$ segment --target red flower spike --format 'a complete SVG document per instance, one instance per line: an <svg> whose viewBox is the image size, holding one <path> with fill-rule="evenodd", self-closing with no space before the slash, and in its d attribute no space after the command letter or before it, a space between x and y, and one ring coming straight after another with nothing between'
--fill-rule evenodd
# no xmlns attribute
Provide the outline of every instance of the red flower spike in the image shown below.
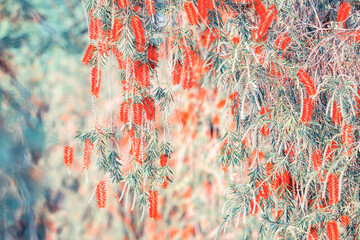
<svg viewBox="0 0 360 240"><path fill-rule="evenodd" d="M337 147L337 145L335 141L333 140L332 140L330 145L328 146L327 147L325 153L325 158L327 161L331 161L334 154L334 152L333 152Z"/></svg>
<svg viewBox="0 0 360 240"><path fill-rule="evenodd" d="M337 175L333 173L331 173L328 178L328 188L329 200L329 204L332 205L337 204L339 201L339 179Z"/></svg>
<svg viewBox="0 0 360 240"><path fill-rule="evenodd" d="M282 174L281 177L281 181L284 186L285 184L285 187L289 188L291 184L291 180L289 172L287 169L285 169Z"/></svg>
<svg viewBox="0 0 360 240"><path fill-rule="evenodd" d="M145 3L147 11L149 15L149 16L153 16L155 13L155 0L145 0Z"/></svg>
<svg viewBox="0 0 360 240"><path fill-rule="evenodd" d="M120 9L126 8L128 4L128 1L126 0L117 0L118 5Z"/></svg>
<svg viewBox="0 0 360 240"><path fill-rule="evenodd" d="M155 120L155 102L152 97L148 96L144 98L143 103L146 116L147 119L150 120Z"/></svg>
<svg viewBox="0 0 360 240"><path fill-rule="evenodd" d="M275 15L273 11L268 11L265 17L261 18L257 32L257 39L259 40L263 38L267 33L270 27L270 26L274 19Z"/></svg>
<svg viewBox="0 0 360 240"><path fill-rule="evenodd" d="M135 38L136 49L140 52L144 52L145 50L145 42L146 42L144 29L142 23L140 19L137 15L134 15L131 19L131 24L133 32L134 32Z"/></svg>
<svg viewBox="0 0 360 240"><path fill-rule="evenodd" d="M135 103L137 104L133 104L133 120L135 125L141 126L142 124L143 117L142 116L143 105L140 103Z"/></svg>
<svg viewBox="0 0 360 240"><path fill-rule="evenodd" d="M326 227L327 235L327 236L329 240L339 240L339 235L337 223L334 221L329 221L327 224L327 229Z"/></svg>
<svg viewBox="0 0 360 240"><path fill-rule="evenodd" d="M266 8L261 0L254 0L253 2L255 9L255 11L259 16L261 18L265 17L267 13L267 9Z"/></svg>
<svg viewBox="0 0 360 240"><path fill-rule="evenodd" d="M354 141L352 135L353 135L352 130L352 126L348 124L346 124L343 129L342 134L342 145L348 149L345 151L345 155L348 156L350 156L352 151L352 145Z"/></svg>
<svg viewBox="0 0 360 240"><path fill-rule="evenodd" d="M304 124L308 124L309 120L310 122L312 117L313 111L313 102L311 98L304 98L303 101L302 111L301 120Z"/></svg>
<svg viewBox="0 0 360 240"><path fill-rule="evenodd" d="M129 104L127 102L123 102L120 107L119 115L119 119L120 123L127 123L129 119Z"/></svg>
<svg viewBox="0 0 360 240"><path fill-rule="evenodd" d="M318 240L318 236L317 233L316 228L311 228L309 238L307 239L312 240Z"/></svg>
<svg viewBox="0 0 360 240"><path fill-rule="evenodd" d="M297 74L301 83L303 84L308 95L311 96L315 95L317 91L315 85L313 81L310 77L308 73L302 69L299 69L298 74Z"/></svg>
<svg viewBox="0 0 360 240"><path fill-rule="evenodd" d="M182 82L182 89L185 90L189 90L193 87L194 83L193 72L190 68L185 69L185 73L184 71L185 76Z"/></svg>
<svg viewBox="0 0 360 240"><path fill-rule="evenodd" d="M91 153L94 147L94 146L90 139L89 138L85 140L84 152L83 163L84 163L83 165L82 172L84 169L88 170L90 166L91 162Z"/></svg>
<svg viewBox="0 0 360 240"><path fill-rule="evenodd" d="M168 161L168 157L164 154L162 154L160 158L160 166L163 167L167 165Z"/></svg>
<svg viewBox="0 0 360 240"><path fill-rule="evenodd" d="M112 49L113 54L114 54L118 64L119 68L119 70L125 70L125 65L123 53L121 52L120 51L116 46L113 46Z"/></svg>
<svg viewBox="0 0 360 240"><path fill-rule="evenodd" d="M149 217L154 219L156 222L158 219L158 192L156 191L151 191L150 189L149 194Z"/></svg>
<svg viewBox="0 0 360 240"><path fill-rule="evenodd" d="M95 19L92 14L93 14L93 10L90 10L89 17L90 21L89 32L89 36L90 40L97 40L99 36L98 22L99 21Z"/></svg>
<svg viewBox="0 0 360 240"><path fill-rule="evenodd" d="M195 8L194 3L192 1L188 1L184 3L184 8L187 15L187 17L189 21L190 25L197 25L199 21L198 18Z"/></svg>
<svg viewBox="0 0 360 240"><path fill-rule="evenodd" d="M155 46L150 46L148 49L148 58L149 64L152 69L155 69L157 65L158 60L157 51Z"/></svg>
<svg viewBox="0 0 360 240"><path fill-rule="evenodd" d="M71 168L73 161L73 157L74 149L68 145L64 147L64 162L65 166L69 169Z"/></svg>
<svg viewBox="0 0 360 240"><path fill-rule="evenodd" d="M255 216L259 211L259 206L258 206L260 199L258 194L256 197L256 201L252 200L250 202L250 210L249 214L253 216Z"/></svg>
<svg viewBox="0 0 360 240"><path fill-rule="evenodd" d="M342 215L340 218L341 222L343 227L346 228L348 225L350 221L350 217L346 215Z"/></svg>
<svg viewBox="0 0 360 240"><path fill-rule="evenodd" d="M334 100L333 104L332 115L332 120L335 125L340 125L342 120L342 114L340 108L339 110L339 105L336 100L335 102Z"/></svg>
<svg viewBox="0 0 360 240"><path fill-rule="evenodd" d="M355 107L356 115L359 119L360 117L360 89L358 86L357 88L357 94L358 96L355 95L355 100L356 102ZM359 33L359 38L360 36L360 31Z"/></svg>
<svg viewBox="0 0 360 240"><path fill-rule="evenodd" d="M276 48L281 49L282 51L286 51L285 50L290 42L292 38L288 37L287 33L285 33L280 35L279 36L275 41L274 43Z"/></svg>
<svg viewBox="0 0 360 240"><path fill-rule="evenodd" d="M314 152L311 155L311 159L313 163L314 168L317 172L319 170L322 165L321 152L322 151L318 150Z"/></svg>
<svg viewBox="0 0 360 240"><path fill-rule="evenodd" d="M212 1L213 0L199 0L197 1L198 11L200 16L204 21L207 20L209 10L213 10L214 8Z"/></svg>
<svg viewBox="0 0 360 240"><path fill-rule="evenodd" d="M345 22L349 15L351 9L351 5L345 2L343 2L340 7L338 13L337 18L337 22L339 22L339 27L341 27L345 28Z"/></svg>
<svg viewBox="0 0 360 240"><path fill-rule="evenodd" d="M283 210L280 209L279 211L278 209L275 220L277 221L280 220L281 217L283 213Z"/></svg>
<svg viewBox="0 0 360 240"><path fill-rule="evenodd" d="M270 123L267 124L262 126L261 130L261 134L266 137L269 136L270 132L270 127L269 129ZM270 108L264 107L262 105L260 113L262 115L264 115L270 112ZM270 119L271 117L270 113L267 117L267 119Z"/></svg>
<svg viewBox="0 0 360 240"><path fill-rule="evenodd" d="M82 61L85 65L88 65L89 63L92 59L94 55L94 52L96 49L94 45L90 43L87 48L84 54Z"/></svg>
<svg viewBox="0 0 360 240"><path fill-rule="evenodd" d="M182 76L183 69L179 60L175 65L175 67L172 74L173 80L173 84L176 85L180 84Z"/></svg>
<svg viewBox="0 0 360 240"><path fill-rule="evenodd" d="M231 102L231 113L233 117L235 114L235 113L239 112L240 108L240 104L239 93L236 91L229 95L229 98Z"/></svg>
<svg viewBox="0 0 360 240"><path fill-rule="evenodd" d="M91 70L91 94L96 97L98 98L99 94L100 87L102 75L101 69L96 67L93 67Z"/></svg>
<svg viewBox="0 0 360 240"><path fill-rule="evenodd" d="M266 166L266 175L269 176L272 174L273 168L273 164L271 163L267 163Z"/></svg>
<svg viewBox="0 0 360 240"><path fill-rule="evenodd" d="M112 29L111 32L112 41L115 42L119 41L119 38L123 28L123 25L121 23L119 18L115 18L114 20L114 24Z"/></svg>
<svg viewBox="0 0 360 240"><path fill-rule="evenodd" d="M149 73L149 69L148 65L144 63L144 64L139 61L136 61L134 64L135 77L136 83L137 85L142 87L147 88L149 87L150 79Z"/></svg>
<svg viewBox="0 0 360 240"><path fill-rule="evenodd" d="M106 182L103 180L99 182L96 188L96 192L97 202L98 208L105 208L106 202Z"/></svg>

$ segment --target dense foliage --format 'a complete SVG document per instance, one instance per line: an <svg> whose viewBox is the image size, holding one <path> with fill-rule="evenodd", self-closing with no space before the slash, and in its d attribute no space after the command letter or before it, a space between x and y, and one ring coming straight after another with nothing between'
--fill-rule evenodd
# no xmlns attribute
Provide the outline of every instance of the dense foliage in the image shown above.
<svg viewBox="0 0 360 240"><path fill-rule="evenodd" d="M157 220L160 214L157 207L158 187L166 188L172 178L172 172L168 165L171 160L173 134L168 120L170 115L177 115L182 131L186 135L186 121L177 108L177 96L189 91L198 93L198 100L211 106L220 97L218 108L224 113L211 120L211 124L219 124L223 145L217 163L225 171L231 167L231 174L236 174L227 191L226 217L221 227L225 228L234 219L242 215L245 223L247 215L261 214L262 222L258 238L316 239L326 236L330 239L357 237L359 213L359 155L358 143L360 110L358 53L360 40L358 2L332 0L306 1L206 1L113 1L85 1L84 7L88 15L89 43L82 61L91 67L91 91L94 105L95 129L78 134L78 139L85 144L85 153L95 142L98 156L96 163L100 172L117 188L119 184L124 184L122 194L131 192L143 211L148 208L150 218ZM96 120L96 101L105 89L101 83L108 77L108 96L111 103L107 125L101 127ZM107 183L101 179L97 188L98 207L105 207ZM208 113L201 106L197 108L198 120ZM164 62L168 73L159 73L157 66ZM86 160L84 154L85 170L90 162ZM192 124L200 124L196 119ZM71 163L65 159L69 168ZM119 66L114 65L115 58Z"/></svg>

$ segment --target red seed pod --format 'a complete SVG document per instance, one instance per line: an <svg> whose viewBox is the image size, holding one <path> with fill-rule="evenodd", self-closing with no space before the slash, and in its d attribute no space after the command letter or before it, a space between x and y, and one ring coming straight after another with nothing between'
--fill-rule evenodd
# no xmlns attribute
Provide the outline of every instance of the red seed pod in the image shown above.
<svg viewBox="0 0 360 240"><path fill-rule="evenodd" d="M89 138L85 140L84 153L83 161L83 165L82 172L84 169L88 170L91 164L91 153L94 147L92 142L90 138Z"/></svg>
<svg viewBox="0 0 360 240"><path fill-rule="evenodd" d="M199 21L198 18L198 16L195 9L194 3L192 1L188 1L184 3L184 8L187 15L187 17L189 21L190 25L197 25Z"/></svg>
<svg viewBox="0 0 360 240"><path fill-rule="evenodd" d="M160 158L160 166L163 167L167 165L168 161L168 156L164 154L162 154Z"/></svg>
<svg viewBox="0 0 360 240"><path fill-rule="evenodd" d="M308 95L311 96L315 95L317 91L315 85L313 81L310 77L308 73L302 69L299 69L298 74L297 74L301 83L303 84Z"/></svg>
<svg viewBox="0 0 360 240"><path fill-rule="evenodd" d="M136 61L134 64L134 68L136 84L139 86L146 88L148 88L150 83L149 68L147 64L145 62L144 64L139 61Z"/></svg>
<svg viewBox="0 0 360 240"><path fill-rule="evenodd" d="M143 116L141 115L143 115L142 111L143 109L143 105L140 103L136 103L134 104L133 105L133 120L135 125L141 126L142 124Z"/></svg>
<svg viewBox="0 0 360 240"><path fill-rule="evenodd" d="M309 240L318 240L318 236L317 233L316 228L311 228L309 236Z"/></svg>
<svg viewBox="0 0 360 240"><path fill-rule="evenodd" d="M97 184L96 191L97 202L98 208L105 208L106 202L106 182L103 180Z"/></svg>
<svg viewBox="0 0 360 240"><path fill-rule="evenodd" d="M119 70L125 70L125 65L123 53L121 52L120 51L116 46L113 46L112 49L112 51L117 61L119 68Z"/></svg>
<svg viewBox="0 0 360 240"><path fill-rule="evenodd" d="M146 116L147 119L150 120L154 120L155 118L155 102L152 97L148 96L144 98L143 103Z"/></svg>
<svg viewBox="0 0 360 240"><path fill-rule="evenodd" d="M332 205L337 204L339 201L339 179L337 175L333 173L331 173L328 178L328 188L329 200L329 204Z"/></svg>
<svg viewBox="0 0 360 240"><path fill-rule="evenodd" d="M176 85L180 84L182 76L183 68L180 61L178 61L175 65L175 67L172 74L173 80L173 84Z"/></svg>
<svg viewBox="0 0 360 240"><path fill-rule="evenodd" d="M343 2L340 7L338 13L337 18L337 22L339 22L339 27L341 27L345 28L345 22L349 15L351 9L351 5L345 2Z"/></svg>
<svg viewBox="0 0 360 240"><path fill-rule="evenodd" d="M342 134L342 145L346 147L348 149L343 153L347 156L350 156L352 151L352 145L354 141L352 136L353 134L352 126L348 124L346 124L343 129Z"/></svg>
<svg viewBox="0 0 360 240"><path fill-rule="evenodd" d="M119 41L119 38L123 28L123 25L121 23L119 18L115 18L114 20L114 24L112 30L111 28L111 33L112 41L115 42Z"/></svg>
<svg viewBox="0 0 360 240"><path fill-rule="evenodd" d="M148 48L148 58L149 64L152 69L156 68L158 60L157 51L155 46L153 45Z"/></svg>
<svg viewBox="0 0 360 240"><path fill-rule="evenodd" d="M333 104L332 113L332 120L335 125L340 125L342 120L342 114L340 108L339 110L339 105L336 100L335 102L334 100Z"/></svg>
<svg viewBox="0 0 360 240"><path fill-rule="evenodd" d="M129 119L129 106L128 102L124 102L120 105L119 118L120 124L123 123L127 123Z"/></svg>
<svg viewBox="0 0 360 240"><path fill-rule="evenodd" d="M120 9L126 8L128 4L128 1L126 0L117 0L118 5Z"/></svg>
<svg viewBox="0 0 360 240"><path fill-rule="evenodd" d="M155 13L155 2L156 4L155 0L145 0L145 4L147 9L147 11L149 15L149 16L153 16Z"/></svg>
<svg viewBox="0 0 360 240"><path fill-rule="evenodd" d="M312 117L313 111L313 102L311 98L304 98L303 101L302 111L301 120L304 124L308 124L309 120L310 122Z"/></svg>
<svg viewBox="0 0 360 240"><path fill-rule="evenodd" d="M140 52L144 52L145 50L145 42L146 42L144 29L141 21L138 15L134 15L131 19L131 24L133 32L134 32L135 38L136 49Z"/></svg>
<svg viewBox="0 0 360 240"><path fill-rule="evenodd" d="M64 147L64 162L65 166L69 169L71 168L73 161L73 157L74 149L68 145Z"/></svg>
<svg viewBox="0 0 360 240"><path fill-rule="evenodd" d="M92 95L98 98L99 94L100 87L102 75L101 69L96 67L93 67L91 70L91 91Z"/></svg>
<svg viewBox="0 0 360 240"><path fill-rule="evenodd" d="M329 221L327 224L327 229L326 227L327 235L327 236L329 240L339 240L339 235L337 223L334 221Z"/></svg>
<svg viewBox="0 0 360 240"><path fill-rule="evenodd" d="M94 45L90 43L87 47L87 48L84 54L82 61L85 65L88 65L89 63L92 59L94 55L94 52L96 49Z"/></svg>
<svg viewBox="0 0 360 240"><path fill-rule="evenodd" d="M311 155L311 160L313 163L314 168L317 172L319 170L322 165L321 152L322 151L318 150L314 152Z"/></svg>

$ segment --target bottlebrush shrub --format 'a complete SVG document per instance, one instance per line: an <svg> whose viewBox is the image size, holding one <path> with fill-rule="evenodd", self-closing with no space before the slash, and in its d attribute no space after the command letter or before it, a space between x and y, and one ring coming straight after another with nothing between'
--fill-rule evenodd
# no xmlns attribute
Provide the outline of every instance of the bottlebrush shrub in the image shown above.
<svg viewBox="0 0 360 240"><path fill-rule="evenodd" d="M220 171L230 179L224 211L225 215L218 234L241 216L244 225L250 214L256 215L261 221L258 236L262 239L278 238L287 239L331 238L348 239L358 236L360 207L359 198L359 134L360 122L358 65L354 59L359 59L359 40L360 34L358 22L350 20L360 18L358 10L350 15L346 9L358 7L354 1L272 1L268 0L202 1L96 1L84 0L89 22L89 42L93 47L85 52L84 62L91 68L91 92L93 96L94 129L79 132L76 138L81 144L86 144L86 139L91 139L97 159L95 164L101 175L108 177L108 187L114 187L118 199L132 195L142 211L149 211L150 218L161 221L161 205L154 204L172 179L171 165L174 140L182 143L195 141L205 122L209 123L209 139L218 140L220 152L216 162ZM107 115L100 119L95 111L104 100L111 102ZM197 99L182 110L178 109L180 98ZM350 216L346 231L340 228L339 216ZM347 29L336 27L338 18L341 23L348 18ZM116 59L119 65L112 64Z"/></svg>

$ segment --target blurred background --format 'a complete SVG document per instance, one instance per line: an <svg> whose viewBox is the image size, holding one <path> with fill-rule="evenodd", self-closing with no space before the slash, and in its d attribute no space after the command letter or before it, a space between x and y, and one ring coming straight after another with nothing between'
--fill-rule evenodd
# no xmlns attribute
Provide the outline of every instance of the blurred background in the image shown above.
<svg viewBox="0 0 360 240"><path fill-rule="evenodd" d="M109 189L106 209L98 209L92 197L99 176L95 166L88 172L89 180L87 184L85 174L81 173L82 146L75 147L74 167L70 176L63 162L63 147L73 141L77 130L90 129L94 127L94 120L90 90L89 69L81 61L87 42L87 29L83 7L80 0L1 0L0 5L0 188L0 239L210 239L214 238L223 219L223 212L226 199L224 192L227 187L226 179L231 177L231 169L225 174L216 164L216 158L221 146L221 132L217 129L219 109L206 105L199 106L198 98L202 90L196 89L192 92L180 96L182 103L180 109L185 130L174 129L181 136L173 140L174 151L170 164L174 172L173 182L159 192L159 211L162 217L156 222L145 216L141 222L141 214L136 207L131 212L132 195L120 202L115 198L114 189ZM238 226L227 226L225 234L220 234L220 239L254 239L257 231L255 218L240 218ZM97 103L98 117L102 116L100 109L104 111L109 103L105 100ZM160 73L158 77L170 77ZM199 116L199 108L203 114Z"/></svg>

